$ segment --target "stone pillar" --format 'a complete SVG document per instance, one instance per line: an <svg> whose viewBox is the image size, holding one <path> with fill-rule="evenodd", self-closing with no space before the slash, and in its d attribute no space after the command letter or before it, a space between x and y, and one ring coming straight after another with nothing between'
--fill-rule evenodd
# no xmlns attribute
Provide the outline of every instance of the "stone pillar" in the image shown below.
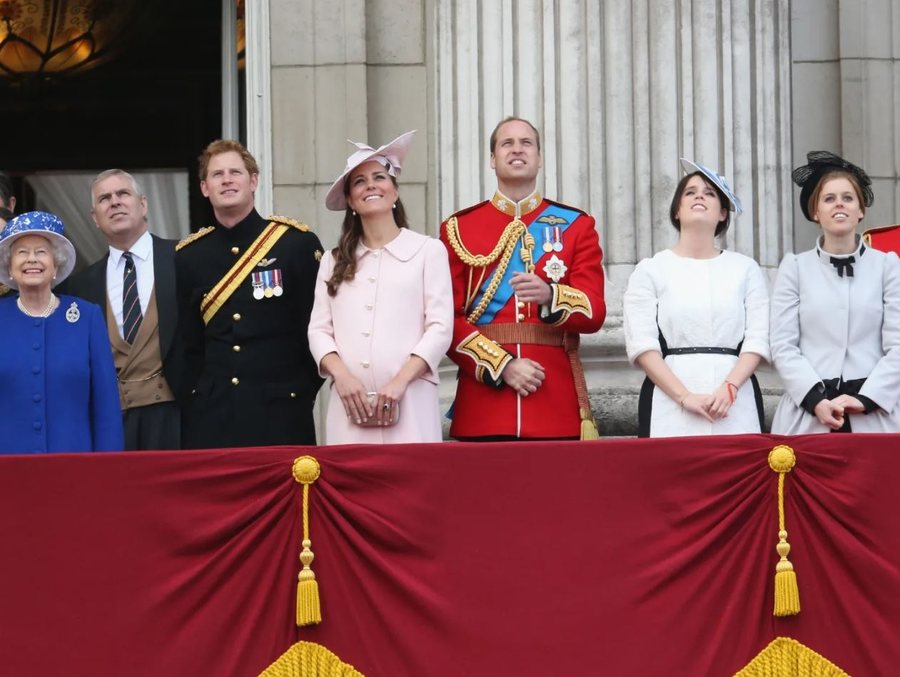
<svg viewBox="0 0 900 677"><path fill-rule="evenodd" d="M673 244L675 234L668 220L668 205L681 174L680 155L716 168L727 176L746 208L728 232L725 245L756 258L766 269L774 269L792 238L792 202L789 178L791 160L789 19L787 3L777 0L675 0L667 2L602 0L500 0L486 4L472 0L434 0L435 88L438 165L435 202L440 218L488 196L496 184L489 168L487 142L491 129L504 115L515 114L531 119L543 132L543 191L549 196L586 209L596 216L605 255L609 315L603 331L583 341L583 356L601 428L608 434L632 434L636 428L636 391L644 375L626 364L621 325L621 298L627 278L637 261Z"/></svg>
<svg viewBox="0 0 900 677"><path fill-rule="evenodd" d="M310 222L326 247L334 247L339 237L342 214L328 211L324 205L325 194L354 148L346 140L383 144L410 129L420 130L401 177L401 193L414 228L423 232L436 232L436 227L425 219L425 188L427 172L428 127L425 78L424 11L423 0L336 0L330 3L313 0L267 0L270 5L271 57L271 135L275 210Z"/></svg>
<svg viewBox="0 0 900 677"><path fill-rule="evenodd" d="M897 94L900 88L900 0L839 0L838 22L840 78L841 148L845 157L863 167L872 178L875 201L862 224L862 228L899 223L898 206L900 202L900 182L898 178L900 154L900 101Z"/></svg>
<svg viewBox="0 0 900 677"><path fill-rule="evenodd" d="M900 15L900 0L792 0L792 30L793 166L804 164L809 150L830 150L865 168L872 178L875 201L862 224L863 228L897 223L900 204L900 183L898 179L900 152L900 106L896 93L900 87L900 46L897 19ZM819 233L819 227L806 221L798 207L799 188L794 188L794 246L798 252L811 247Z"/></svg>
<svg viewBox="0 0 900 677"><path fill-rule="evenodd" d="M336 0L327 3L314 0L268 0L270 4L271 70L272 182L274 186L274 210L310 223L326 246L334 246L341 221L323 207L325 191L338 173L351 149L346 139L364 140L367 136L368 118L366 65L366 3L362 0Z"/></svg>

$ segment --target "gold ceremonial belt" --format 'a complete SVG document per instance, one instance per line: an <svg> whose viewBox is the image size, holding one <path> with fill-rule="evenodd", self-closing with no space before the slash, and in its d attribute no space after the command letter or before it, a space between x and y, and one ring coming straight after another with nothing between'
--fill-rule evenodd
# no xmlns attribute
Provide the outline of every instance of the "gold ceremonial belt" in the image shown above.
<svg viewBox="0 0 900 677"><path fill-rule="evenodd" d="M578 345L578 335L563 330L549 325L540 324L510 323L495 323L475 326L482 335L500 344L528 344L554 346L560 346L570 350Z"/></svg>

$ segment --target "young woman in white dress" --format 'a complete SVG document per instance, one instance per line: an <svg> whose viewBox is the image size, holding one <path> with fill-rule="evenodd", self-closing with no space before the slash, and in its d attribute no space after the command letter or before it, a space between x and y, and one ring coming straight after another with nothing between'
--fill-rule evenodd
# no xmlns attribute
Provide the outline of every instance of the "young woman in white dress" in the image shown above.
<svg viewBox="0 0 900 677"><path fill-rule="evenodd" d="M639 437L754 433L762 429L762 405L759 387L752 375L762 359L769 359L768 330L768 296L766 282L757 263L745 255L718 248L716 240L729 227L730 211L741 212L741 205L724 178L705 166L681 159L685 175L677 186L670 208L670 220L679 234L676 245L638 263L629 280L623 302L626 348L629 360L647 373L639 402Z"/></svg>
<svg viewBox="0 0 900 677"><path fill-rule="evenodd" d="M885 253L867 247L856 230L873 198L870 179L862 169L827 151L814 151L807 154L808 164L793 171L792 178L801 187L800 206L807 219L819 224L822 231L815 248L800 254L787 254L781 264L773 291L770 340L773 360L786 390L773 419L772 432L782 434L841 432L900 432L900 308L900 261L895 253Z"/></svg>

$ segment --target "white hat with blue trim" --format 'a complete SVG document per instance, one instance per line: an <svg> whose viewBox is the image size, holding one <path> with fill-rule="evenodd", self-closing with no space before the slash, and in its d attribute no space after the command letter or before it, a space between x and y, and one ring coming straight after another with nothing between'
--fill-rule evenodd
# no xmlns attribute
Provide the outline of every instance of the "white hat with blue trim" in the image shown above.
<svg viewBox="0 0 900 677"><path fill-rule="evenodd" d="M680 159L682 167L686 174L691 174L699 172L720 189L725 195L729 202L728 207L730 211L734 211L738 214L742 214L742 207L740 199L736 196L723 176L703 165L694 162L685 158Z"/></svg>

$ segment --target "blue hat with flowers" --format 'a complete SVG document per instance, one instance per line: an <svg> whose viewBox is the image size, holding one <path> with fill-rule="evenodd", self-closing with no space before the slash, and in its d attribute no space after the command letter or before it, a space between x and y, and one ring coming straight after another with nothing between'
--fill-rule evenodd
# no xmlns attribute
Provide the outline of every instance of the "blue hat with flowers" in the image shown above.
<svg viewBox="0 0 900 677"><path fill-rule="evenodd" d="M728 199L729 203L728 207L730 211L734 211L738 214L742 214L742 207L740 199L736 196L728 184L724 176L720 175L714 171L703 165L691 161L685 158L681 158L680 161L683 169L687 174L700 173L721 190Z"/></svg>
<svg viewBox="0 0 900 677"><path fill-rule="evenodd" d="M47 238L58 252L62 252L65 260L57 266L56 279L56 284L61 282L70 275L74 268L76 259L76 254L73 244L64 236L64 224L59 217L51 213L39 211L32 211L13 217L0 232L0 281L10 287L16 289L17 285L10 277L9 263L11 255L11 247L16 240L25 235L37 235ZM54 259L58 261L59 257L55 255Z"/></svg>

